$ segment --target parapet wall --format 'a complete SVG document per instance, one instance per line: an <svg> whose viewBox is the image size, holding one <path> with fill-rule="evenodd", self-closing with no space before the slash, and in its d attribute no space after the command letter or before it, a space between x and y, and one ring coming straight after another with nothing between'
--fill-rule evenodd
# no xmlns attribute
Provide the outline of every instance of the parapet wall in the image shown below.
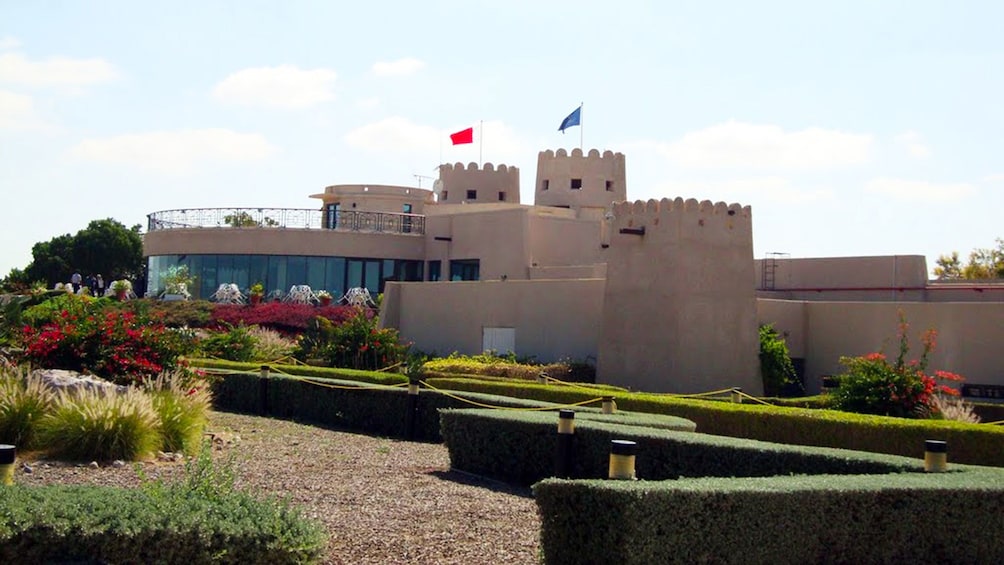
<svg viewBox="0 0 1004 565"><path fill-rule="evenodd" d="M763 391L758 372L758 350L751 212L748 206L678 198L614 204L608 228L607 269L601 340L598 349L598 379L607 383L653 391L692 393L738 386L754 394Z"/></svg>
<svg viewBox="0 0 1004 565"><path fill-rule="evenodd" d="M573 149L570 154L563 149L555 151L549 150L538 153L537 175L535 189L535 205L544 206L562 206L574 209L589 208L607 208L612 202L627 200L625 155L607 150L602 153L593 148L585 155L581 149Z"/></svg>
<svg viewBox="0 0 1004 565"><path fill-rule="evenodd" d="M519 204L520 200L519 191L519 168L501 164L497 166L487 162L480 168L477 163L472 162L465 166L459 162L455 164L443 164L439 167L441 186L439 203L493 203L502 202ZM474 198L470 198L469 191L473 191Z"/></svg>

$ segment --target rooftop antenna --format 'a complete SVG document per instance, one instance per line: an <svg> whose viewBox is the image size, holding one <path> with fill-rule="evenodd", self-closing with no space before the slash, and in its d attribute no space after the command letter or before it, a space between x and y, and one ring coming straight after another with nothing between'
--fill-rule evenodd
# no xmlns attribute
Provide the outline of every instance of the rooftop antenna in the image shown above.
<svg viewBox="0 0 1004 565"><path fill-rule="evenodd" d="M422 188L422 180L424 179L433 180L436 178L434 177L416 174L411 175L416 178L418 182L418 188Z"/></svg>

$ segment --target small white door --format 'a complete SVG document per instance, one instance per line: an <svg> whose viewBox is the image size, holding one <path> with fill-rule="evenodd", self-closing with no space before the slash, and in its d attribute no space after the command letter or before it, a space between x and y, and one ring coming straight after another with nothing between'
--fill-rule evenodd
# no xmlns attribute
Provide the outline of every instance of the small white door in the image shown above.
<svg viewBox="0 0 1004 565"><path fill-rule="evenodd" d="M483 344L482 351L493 351L500 355L516 351L515 346L515 328L497 327L483 327Z"/></svg>

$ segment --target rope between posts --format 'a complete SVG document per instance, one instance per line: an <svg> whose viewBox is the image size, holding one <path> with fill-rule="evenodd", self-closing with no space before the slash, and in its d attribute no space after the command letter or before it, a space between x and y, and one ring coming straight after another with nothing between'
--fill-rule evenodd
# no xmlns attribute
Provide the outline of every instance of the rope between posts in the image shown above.
<svg viewBox="0 0 1004 565"><path fill-rule="evenodd" d="M590 392L595 393L599 391L597 389L584 386L580 383L568 382L552 377L545 373L542 375L546 382L554 382L567 387L580 390L586 392ZM615 391L611 391L610 396L614 395Z"/></svg>
<svg viewBox="0 0 1004 565"><path fill-rule="evenodd" d="M522 411L550 411L559 409L585 405L603 400L603 396L575 403L570 404L531 408L498 406L477 402L446 391L433 386L422 380L421 383L430 389L438 392L443 395L465 403L484 408L503 410Z"/></svg>
<svg viewBox="0 0 1004 565"><path fill-rule="evenodd" d="M365 383L357 386L347 385L337 385L328 383L318 382L312 379L318 377L306 377L299 375L295 375L287 373L270 366L270 370L288 378L329 389L352 390L380 388L390 388L406 386L408 382L391 385L385 385L373 383Z"/></svg>

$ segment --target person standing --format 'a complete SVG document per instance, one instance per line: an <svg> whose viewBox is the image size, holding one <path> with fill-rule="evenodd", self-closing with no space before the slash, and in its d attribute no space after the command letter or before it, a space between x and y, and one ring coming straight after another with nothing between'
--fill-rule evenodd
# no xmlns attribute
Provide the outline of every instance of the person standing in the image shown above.
<svg viewBox="0 0 1004 565"><path fill-rule="evenodd" d="M71 284L73 288L73 293L78 293L80 289L82 281L82 277L79 272L75 271L71 277Z"/></svg>
<svg viewBox="0 0 1004 565"><path fill-rule="evenodd" d="M105 289L105 283L103 279L101 274L97 274L96 279L95 296L100 297L104 295Z"/></svg>

